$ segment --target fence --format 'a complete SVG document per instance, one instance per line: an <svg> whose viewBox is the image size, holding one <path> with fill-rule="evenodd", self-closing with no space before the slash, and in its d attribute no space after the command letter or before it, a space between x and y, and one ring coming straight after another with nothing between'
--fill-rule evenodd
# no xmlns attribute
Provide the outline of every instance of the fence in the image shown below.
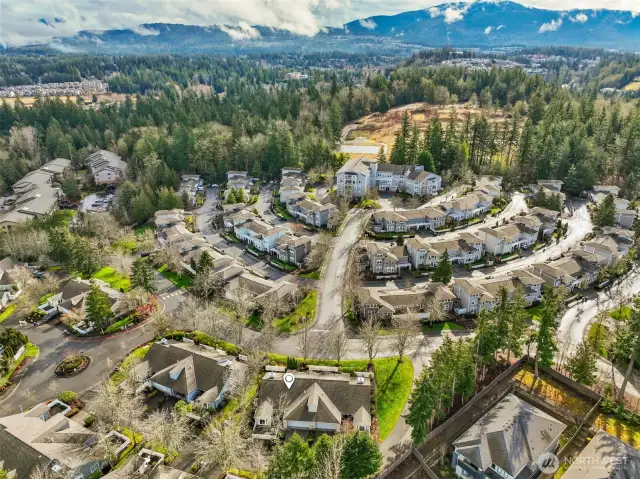
<svg viewBox="0 0 640 479"><path fill-rule="evenodd" d="M420 466L419 468L431 479L440 479L427 464L422 455L416 448L412 446L408 449L393 463L379 474L375 477L378 479L383 479L387 477L392 473L403 463L412 456L416 459ZM411 476L404 476L407 477L413 477L414 473L419 469L418 468L412 471Z"/></svg>

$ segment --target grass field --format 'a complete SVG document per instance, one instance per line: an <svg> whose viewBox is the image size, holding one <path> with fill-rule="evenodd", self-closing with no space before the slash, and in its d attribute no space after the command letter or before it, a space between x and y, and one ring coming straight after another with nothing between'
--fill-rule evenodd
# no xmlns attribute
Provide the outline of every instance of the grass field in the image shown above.
<svg viewBox="0 0 640 479"><path fill-rule="evenodd" d="M303 278L308 279L319 280L321 272L320 269L318 269L313 271L305 273L300 273L299 276Z"/></svg>
<svg viewBox="0 0 640 479"><path fill-rule="evenodd" d="M118 370L111 376L111 380L117 384L122 383L125 379L125 374L121 371L127 369L138 359L143 360L152 345L148 344L137 349L132 352L127 356L123 360Z"/></svg>
<svg viewBox="0 0 640 479"><path fill-rule="evenodd" d="M14 372L27 358L34 357L38 356L39 350L37 346L31 343L28 343L23 354L9 369L6 374L0 377L0 390L4 387Z"/></svg>
<svg viewBox="0 0 640 479"><path fill-rule="evenodd" d="M317 303L317 290L312 291L305 297L291 314L275 320L274 324L280 332L288 333L297 331L314 319Z"/></svg>
<svg viewBox="0 0 640 479"><path fill-rule="evenodd" d="M463 327L453 322L447 321L446 322L436 323L429 325L426 324L422 325L422 332L424 333L437 332L448 331L463 330Z"/></svg>
<svg viewBox="0 0 640 479"><path fill-rule="evenodd" d="M15 304L11 304L1 313L0 314L0 324L13 314L16 308Z"/></svg>
<svg viewBox="0 0 640 479"><path fill-rule="evenodd" d="M132 325L135 319L133 315L129 315L115 322L108 326L105 330L105 334L113 333L121 330L123 327Z"/></svg>
<svg viewBox="0 0 640 479"><path fill-rule="evenodd" d="M606 358L608 357L608 348L611 339L610 335L610 331L608 327L599 323L595 323L589 328L588 339L589 342L600 355Z"/></svg>
<svg viewBox="0 0 640 479"><path fill-rule="evenodd" d="M155 225L151 224L144 224L146 225L139 226L134 229L135 234L139 235L144 233L144 231L149 230L155 230Z"/></svg>
<svg viewBox="0 0 640 479"><path fill-rule="evenodd" d="M527 309L527 313L532 321L538 321L540 316L541 311L543 307L542 303Z"/></svg>
<svg viewBox="0 0 640 479"><path fill-rule="evenodd" d="M91 277L108 283L110 287L119 291L121 290L128 291L130 288L130 282L129 278L126 278L117 273L114 268L110 267L103 267Z"/></svg>
<svg viewBox="0 0 640 479"><path fill-rule="evenodd" d="M640 81L633 81L624 86L623 90L626 91L640 91Z"/></svg>
<svg viewBox="0 0 640 479"><path fill-rule="evenodd" d="M186 288L190 286L193 280L190 276L186 275L180 276L176 273L167 269L167 264L161 266L158 270L164 277L168 279L176 286L180 288Z"/></svg>

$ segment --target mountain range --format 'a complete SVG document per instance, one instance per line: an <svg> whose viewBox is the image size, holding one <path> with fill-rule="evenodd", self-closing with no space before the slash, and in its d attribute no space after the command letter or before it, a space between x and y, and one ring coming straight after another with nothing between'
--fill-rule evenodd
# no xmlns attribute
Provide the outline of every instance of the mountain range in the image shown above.
<svg viewBox="0 0 640 479"><path fill-rule="evenodd" d="M567 45L640 51L640 15L628 11L587 9L558 11L529 7L513 2L484 1L472 3L451 3L389 16L375 16L352 21L340 28L332 27L324 28L313 37L301 36L285 31L258 25L244 28L221 25L203 26L172 24L144 24L135 30L82 31L71 37L54 38L49 46L65 51L104 53L158 53L181 52L194 53L305 52L338 50L356 52L397 53L427 47L451 46L489 48L489 47Z"/></svg>

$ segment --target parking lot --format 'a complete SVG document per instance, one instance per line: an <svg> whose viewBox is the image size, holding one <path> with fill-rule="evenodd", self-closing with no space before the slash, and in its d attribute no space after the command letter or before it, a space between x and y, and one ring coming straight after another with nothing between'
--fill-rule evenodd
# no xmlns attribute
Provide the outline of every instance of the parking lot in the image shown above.
<svg viewBox="0 0 640 479"><path fill-rule="evenodd" d="M113 198L113 194L102 195L94 194L88 194L82 201L80 208L80 212L103 212L108 210L111 202Z"/></svg>

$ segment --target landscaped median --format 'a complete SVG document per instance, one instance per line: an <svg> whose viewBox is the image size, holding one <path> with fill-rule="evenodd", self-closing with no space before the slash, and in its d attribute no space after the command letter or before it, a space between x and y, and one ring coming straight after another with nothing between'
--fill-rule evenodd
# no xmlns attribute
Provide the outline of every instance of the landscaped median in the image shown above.
<svg viewBox="0 0 640 479"><path fill-rule="evenodd" d="M301 301L293 312L281 318L275 319L275 326L280 332L289 333L298 331L304 327L308 326L315 316L318 297L318 292L313 290Z"/></svg>
<svg viewBox="0 0 640 479"><path fill-rule="evenodd" d="M9 317L13 314L16 308L15 304L11 304L1 313L0 314L0 324L2 323Z"/></svg>
<svg viewBox="0 0 640 479"><path fill-rule="evenodd" d="M31 343L27 343L24 353L20 357L20 358L11 365L6 373L2 376L0 376L0 395L2 395L7 388L11 385L10 380L15 371L22 367L24 361L30 358L37 357L39 353L39 350L37 346Z"/></svg>
<svg viewBox="0 0 640 479"><path fill-rule="evenodd" d="M97 272L92 275L92 278L100 280L108 283L110 287L116 290L128 291L130 288L130 279L121 275L115 271L115 269L111 267L105 266Z"/></svg>
<svg viewBox="0 0 640 479"><path fill-rule="evenodd" d="M380 441L386 439L395 426L409 397L413 383L413 366L410 360L406 358L400 364L397 357L374 359L377 412L379 435ZM368 359L359 360L342 360L339 364L341 373L352 373L358 371L368 371ZM339 366L335 360L317 359L309 359L304 363L308 365ZM291 358L281 355L267 354L272 363L286 365ZM303 364L302 358L293 358L297 364Z"/></svg>

